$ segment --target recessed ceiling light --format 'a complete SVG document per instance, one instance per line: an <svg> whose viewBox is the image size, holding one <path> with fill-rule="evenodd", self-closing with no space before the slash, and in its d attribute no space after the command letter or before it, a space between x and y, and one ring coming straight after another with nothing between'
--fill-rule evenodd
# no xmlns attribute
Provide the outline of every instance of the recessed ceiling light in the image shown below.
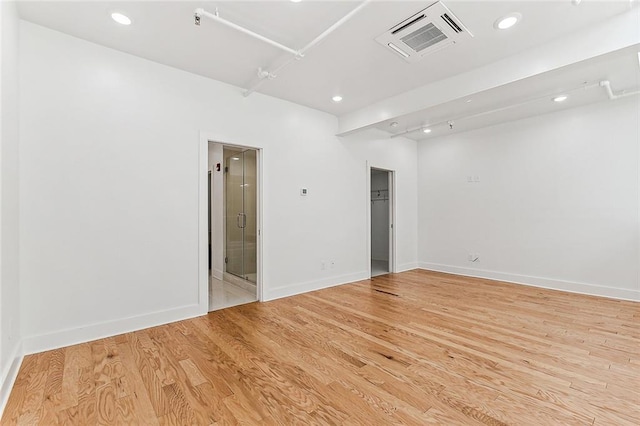
<svg viewBox="0 0 640 426"><path fill-rule="evenodd" d="M496 20L493 27L500 30L504 30L513 27L521 18L521 14L517 13L512 13Z"/></svg>
<svg viewBox="0 0 640 426"><path fill-rule="evenodd" d="M469 103L473 102L472 101L472 99L468 99L464 102Z"/></svg>
<svg viewBox="0 0 640 426"><path fill-rule="evenodd" d="M337 103L342 101L343 100L342 96L338 95L336 95L332 97L333 102L336 102Z"/></svg>
<svg viewBox="0 0 640 426"><path fill-rule="evenodd" d="M298 3L302 1L300 0L289 0L294 3Z"/></svg>
<svg viewBox="0 0 640 426"><path fill-rule="evenodd" d="M553 98L554 103L555 102L562 102L568 99L568 96L566 95L560 95Z"/></svg>
<svg viewBox="0 0 640 426"><path fill-rule="evenodd" d="M431 129L427 128L424 128L423 130L423 134L424 133L426 134L431 133Z"/></svg>
<svg viewBox="0 0 640 426"><path fill-rule="evenodd" d="M394 128L398 126L398 122L396 121L394 121L389 124L389 126Z"/></svg>
<svg viewBox="0 0 640 426"><path fill-rule="evenodd" d="M111 13L111 18L116 22L122 25L129 25L133 22L130 18L123 14L118 12L113 12L115 13Z"/></svg>
<svg viewBox="0 0 640 426"><path fill-rule="evenodd" d="M232 160L237 161L239 160L239 157L231 157Z"/></svg>

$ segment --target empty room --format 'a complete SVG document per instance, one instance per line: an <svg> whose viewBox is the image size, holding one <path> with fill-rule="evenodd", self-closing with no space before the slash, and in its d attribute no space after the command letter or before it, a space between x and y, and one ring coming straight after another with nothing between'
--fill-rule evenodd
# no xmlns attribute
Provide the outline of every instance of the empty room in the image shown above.
<svg viewBox="0 0 640 426"><path fill-rule="evenodd" d="M0 425L308 425L640 425L640 0L183 1L24 1L0 1Z"/></svg>

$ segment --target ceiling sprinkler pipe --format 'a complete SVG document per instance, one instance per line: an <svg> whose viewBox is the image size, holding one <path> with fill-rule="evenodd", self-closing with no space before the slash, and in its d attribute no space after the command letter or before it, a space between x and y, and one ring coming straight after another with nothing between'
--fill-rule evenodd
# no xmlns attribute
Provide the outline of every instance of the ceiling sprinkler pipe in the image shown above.
<svg viewBox="0 0 640 426"><path fill-rule="evenodd" d="M640 94L640 90L637 90L629 92L622 91L622 92L616 94L612 90L610 82L607 80L602 80L604 81L600 81L599 86L604 87L610 100L614 100L622 98L629 96Z"/></svg>
<svg viewBox="0 0 640 426"><path fill-rule="evenodd" d="M313 47L319 43L325 38L339 27L349 20L372 0L365 0L346 15L336 22L313 40L303 48L299 52L303 54Z"/></svg>
<svg viewBox="0 0 640 426"><path fill-rule="evenodd" d="M607 80L603 80L605 81L600 81L600 86L605 88L606 91L608 96L611 100L615 99L615 95L613 93L610 84L611 83Z"/></svg>
<svg viewBox="0 0 640 426"><path fill-rule="evenodd" d="M373 0L365 0L354 9L323 32L303 48L299 50L295 50L234 23L220 17L217 8L215 13L206 12L203 8L195 8L194 15L195 25L200 25L201 17L206 17L241 32L260 40L293 55L293 59L298 60L303 58L306 51L307 51L316 45L342 25L357 13L368 3ZM292 61L288 60L275 69L270 71L260 69L258 73L258 81L242 94L246 97L252 93L266 80L275 78L278 72Z"/></svg>
<svg viewBox="0 0 640 426"><path fill-rule="evenodd" d="M302 59L307 51L319 43L330 34L350 19L372 0L364 0L364 1L342 18L336 22L313 40L303 48L297 51L293 52L293 57L286 61L276 68L270 71L270 74L277 75L279 71L290 64L294 59L298 60ZM256 82L243 92L243 96L246 97L250 95L264 83L265 79L259 79Z"/></svg>
<svg viewBox="0 0 640 426"><path fill-rule="evenodd" d="M197 8L194 12L196 26L199 25L200 20L202 17L206 17L231 28L255 38L293 55L298 56L302 54L298 51L288 47L243 27L220 17L216 8L216 14L208 12L201 8Z"/></svg>

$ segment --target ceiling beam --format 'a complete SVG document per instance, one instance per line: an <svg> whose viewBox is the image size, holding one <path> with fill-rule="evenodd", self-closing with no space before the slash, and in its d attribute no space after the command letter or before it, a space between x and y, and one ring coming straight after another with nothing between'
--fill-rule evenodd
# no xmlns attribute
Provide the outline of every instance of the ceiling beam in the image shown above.
<svg viewBox="0 0 640 426"><path fill-rule="evenodd" d="M637 6L625 13L583 30L479 68L438 81L381 101L361 109L339 116L339 137L364 129L372 127L384 121L420 111L438 105L527 78L640 43L640 18L639 9Z"/></svg>

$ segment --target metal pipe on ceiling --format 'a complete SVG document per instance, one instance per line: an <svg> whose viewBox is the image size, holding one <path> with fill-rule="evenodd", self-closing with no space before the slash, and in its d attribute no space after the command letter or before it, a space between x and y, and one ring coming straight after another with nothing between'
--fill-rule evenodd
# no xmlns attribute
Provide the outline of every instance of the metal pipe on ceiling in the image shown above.
<svg viewBox="0 0 640 426"><path fill-rule="evenodd" d="M610 100L615 100L621 98L627 97L628 96L640 94L640 90L637 90L629 92L623 91L618 93L614 93L612 90L611 86L610 81L606 80L600 82L600 86L605 88L605 89Z"/></svg>
<svg viewBox="0 0 640 426"><path fill-rule="evenodd" d="M254 83L247 89L243 92L243 96L247 97L257 90L267 79L272 79L276 77L280 70L284 68L288 65L295 60L299 59L299 57L292 56L286 60L286 61L274 68L269 71L259 68L258 76L259 80Z"/></svg>
<svg viewBox="0 0 640 426"><path fill-rule="evenodd" d="M268 38L234 23L219 16L218 10L216 9L215 13L206 12L203 8L197 8L194 13L195 15L195 24L199 26L200 18L204 16L217 22L255 38L273 46L286 52L296 56L303 56L300 52Z"/></svg>
<svg viewBox="0 0 640 426"><path fill-rule="evenodd" d="M299 51L303 54L313 47L319 43L325 38L339 27L345 23L350 19L356 14L372 0L366 0L361 3L355 8L327 29L304 47Z"/></svg>
<svg viewBox="0 0 640 426"><path fill-rule="evenodd" d="M339 20L337 21L300 50L293 49L225 19L220 17L217 8L214 14L206 11L202 8L197 8L194 12L195 24L200 26L201 17L206 17L224 25L260 40L288 53L293 56L275 68L270 70L262 67L258 69L258 81L249 87L242 95L246 97L253 93L266 80L275 78L278 72L295 60L303 58L305 53L350 19L372 0L365 0Z"/></svg>
<svg viewBox="0 0 640 426"><path fill-rule="evenodd" d="M298 60L302 58L306 52L319 43L325 38L350 19L356 14L372 0L365 0L355 8L320 34L304 47L296 52L298 53L275 68L269 71L268 72L269 77L272 78L276 77L278 72L290 64L294 59ZM263 84L266 79L264 76L259 74L259 80L252 84L242 95L246 97L254 92Z"/></svg>

